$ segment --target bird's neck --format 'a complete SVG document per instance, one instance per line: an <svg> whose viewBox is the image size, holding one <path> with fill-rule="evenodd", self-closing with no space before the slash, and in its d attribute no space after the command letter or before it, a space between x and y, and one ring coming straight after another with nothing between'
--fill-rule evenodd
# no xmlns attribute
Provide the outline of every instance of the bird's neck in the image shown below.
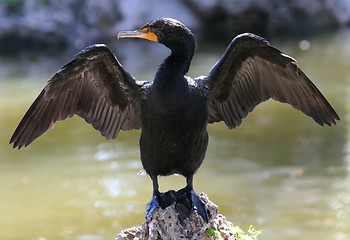
<svg viewBox="0 0 350 240"><path fill-rule="evenodd" d="M171 82L178 80L183 79L183 76L188 72L189 68L194 52L194 47L190 46L186 46L184 47L178 46L177 48L173 49L171 49L171 53L163 62L160 66L157 72L155 77L155 81L160 81L164 83L167 81L173 81Z"/></svg>

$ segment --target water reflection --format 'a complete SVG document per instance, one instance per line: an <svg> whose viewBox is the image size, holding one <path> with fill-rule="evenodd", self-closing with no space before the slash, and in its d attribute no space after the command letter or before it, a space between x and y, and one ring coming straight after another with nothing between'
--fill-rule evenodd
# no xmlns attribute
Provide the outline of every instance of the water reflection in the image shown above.
<svg viewBox="0 0 350 240"><path fill-rule="evenodd" d="M296 40L276 40L275 45L299 60L299 64L333 104L342 119L335 127L319 127L313 121L283 104L268 102L256 108L237 130L228 131L225 125L220 123L209 127L210 141L206 159L195 177L195 185L198 192L205 191L220 207L220 211L232 221L246 229L251 224L264 231L260 239L293 239L298 238L311 240L323 238L340 240L350 238L350 212L350 137L348 125L350 109L349 88L344 88L350 80L349 67L349 33L340 32L334 35L319 39L308 39L309 49ZM8 141L13 131L28 106L40 91L49 75L65 63L51 64L52 70L44 76L36 76L34 70L28 79L26 75L16 74L15 70L9 70L11 64L5 64L8 74L1 71L0 106L0 150L1 154L0 165L0 213L0 239L112 239L122 229L139 224L143 221L145 206L151 196L151 182L148 177L136 176L141 167L138 145L139 131L121 132L117 141L106 141L93 128L77 117L62 122L28 148L18 151L10 148ZM209 53L200 52L196 55L190 75L194 76L206 73L222 54L222 50ZM124 67L139 78L152 78L154 66L143 65L143 73L131 62L158 64L156 60L151 62L132 58L123 60L123 50L119 51ZM182 177L172 176L160 179L161 191L183 188L185 182ZM35 69L35 65L26 68Z"/></svg>

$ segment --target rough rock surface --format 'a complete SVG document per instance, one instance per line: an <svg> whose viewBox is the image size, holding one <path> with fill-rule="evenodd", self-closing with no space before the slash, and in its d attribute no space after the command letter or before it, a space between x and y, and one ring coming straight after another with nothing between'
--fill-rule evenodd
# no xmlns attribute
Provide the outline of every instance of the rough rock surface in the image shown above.
<svg viewBox="0 0 350 240"><path fill-rule="evenodd" d="M216 228L220 234L222 239L227 240L234 240L232 229L233 224L227 220L224 216L218 213L218 206L211 202L206 195L202 193L200 196L202 200L208 208L208 216L209 220L207 224L196 212L192 212L189 217L179 221L179 215L183 214L181 208L177 208L175 203L164 209L156 209L153 213L141 226L123 230L115 239L118 240L159 240L164 239L175 240L179 239L188 240L210 240L216 238L206 235L205 231L210 228Z"/></svg>

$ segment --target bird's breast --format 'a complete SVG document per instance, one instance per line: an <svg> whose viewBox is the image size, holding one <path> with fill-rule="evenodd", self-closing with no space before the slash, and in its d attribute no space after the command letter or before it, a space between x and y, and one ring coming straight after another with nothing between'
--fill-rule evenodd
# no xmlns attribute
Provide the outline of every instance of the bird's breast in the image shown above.
<svg viewBox="0 0 350 240"><path fill-rule="evenodd" d="M175 89L169 92L164 91L158 92L151 92L147 98L142 101L141 108L141 118L143 131L152 132L152 134L157 134L164 131L166 135L177 137L183 135L183 133L196 134L205 131L208 120L208 113L207 100L199 94L188 89L184 90Z"/></svg>
<svg viewBox="0 0 350 240"><path fill-rule="evenodd" d="M194 102L190 100L186 105L164 99L167 102L162 104L158 102L143 102L141 110L142 131L140 141L141 153L141 157L144 169L150 174L161 175L166 175L178 173L186 176L196 171L204 157L208 141L206 127L208 120L208 113L204 101L198 101Z"/></svg>
<svg viewBox="0 0 350 240"><path fill-rule="evenodd" d="M166 175L174 173L179 173L185 175L192 173L198 168L204 157L208 141L206 129L208 118L207 100L198 93L189 87L185 88L181 88L178 86L174 88L161 88L151 88L146 99L142 99L141 110L141 114L142 130L140 142L142 162L145 170L149 173L157 175Z"/></svg>

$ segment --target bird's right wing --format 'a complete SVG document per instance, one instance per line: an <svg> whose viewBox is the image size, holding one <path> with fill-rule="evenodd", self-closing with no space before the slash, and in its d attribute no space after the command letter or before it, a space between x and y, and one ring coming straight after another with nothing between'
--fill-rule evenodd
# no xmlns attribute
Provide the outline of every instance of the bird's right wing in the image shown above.
<svg viewBox="0 0 350 240"><path fill-rule="evenodd" d="M330 125L335 124L339 117L331 106L321 93L305 74L299 68L295 60L273 47L264 39L253 34L241 34L233 40L222 57L209 73L209 75L196 79L201 89L205 89L208 95L209 119L209 123L224 121L229 128L234 128L240 125L241 121L260 103L265 101L271 98L280 102L287 103L311 117L320 125Z"/></svg>
<svg viewBox="0 0 350 240"><path fill-rule="evenodd" d="M141 127L140 114L140 90L142 86L142 82L137 82L129 73L125 71L111 51L105 45L99 44L88 47L79 53L74 60L65 66L50 79L48 83L26 113L14 133L10 141L16 149L27 146L49 129L53 127L56 121L65 119L71 117L76 114L83 118L108 139L116 137L120 129L125 130L137 129Z"/></svg>

